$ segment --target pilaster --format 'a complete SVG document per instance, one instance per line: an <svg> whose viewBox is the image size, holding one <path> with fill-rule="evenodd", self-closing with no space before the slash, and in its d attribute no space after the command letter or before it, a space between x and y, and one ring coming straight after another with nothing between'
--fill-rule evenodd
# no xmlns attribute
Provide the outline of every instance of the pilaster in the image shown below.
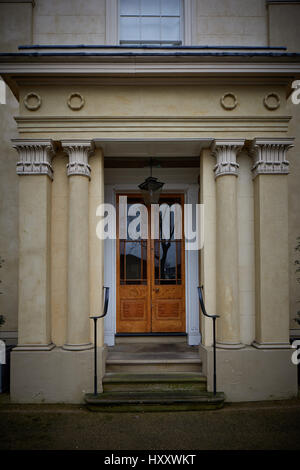
<svg viewBox="0 0 300 470"><path fill-rule="evenodd" d="M51 182L53 175L51 160L55 150L52 140L29 140L13 139L13 147L18 151L20 159L17 164L17 172L20 176L19 183L19 296L18 319L18 345L16 349L20 351L35 350L50 350L55 346L51 343L50 304L50 229L51 207Z"/></svg>
<svg viewBox="0 0 300 470"><path fill-rule="evenodd" d="M258 138L253 141L250 147L250 153L253 158L254 198L255 232L255 274L256 306L256 334L253 346L263 349L276 349L289 348L289 285L288 222L288 184L286 176L289 171L289 163L286 158L286 153L293 145L293 139L289 138L282 139L278 138Z"/></svg>

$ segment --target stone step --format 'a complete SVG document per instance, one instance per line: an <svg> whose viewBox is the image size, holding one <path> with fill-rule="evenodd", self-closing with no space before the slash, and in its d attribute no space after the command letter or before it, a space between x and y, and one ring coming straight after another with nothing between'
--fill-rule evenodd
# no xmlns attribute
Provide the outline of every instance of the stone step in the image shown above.
<svg viewBox="0 0 300 470"><path fill-rule="evenodd" d="M141 343L146 344L152 344L150 343L158 344L156 343L165 344L179 344L177 343L187 344L187 335L129 335L119 335L121 336L115 335L115 341L116 345L123 344Z"/></svg>
<svg viewBox="0 0 300 470"><path fill-rule="evenodd" d="M89 410L94 411L117 412L163 411L188 411L209 410L221 408L224 403L224 394L220 392L214 396L211 392L206 392L202 391L197 393L195 392L179 391L173 392L168 391L164 392L104 392L96 396L92 394L85 394L85 401Z"/></svg>
<svg viewBox="0 0 300 470"><path fill-rule="evenodd" d="M139 373L148 373L155 372L153 373L176 372L196 372L200 373L202 370L202 363L200 358L190 359L171 359L151 358L120 359L110 359L108 358L106 362L106 372Z"/></svg>
<svg viewBox="0 0 300 470"><path fill-rule="evenodd" d="M117 373L110 372L105 374L103 381L103 388L104 392L113 391L125 392L126 391L149 391L147 392L184 390L189 391L199 391L206 390L207 382L206 377L199 373L172 373L156 374L152 373L146 374L139 374Z"/></svg>
<svg viewBox="0 0 300 470"><path fill-rule="evenodd" d="M202 365L198 348L179 343L177 344L163 344L165 343L149 344L136 343L134 344L120 344L108 349L108 353L106 363L106 372L135 373L144 373L183 372L196 372L201 373Z"/></svg>

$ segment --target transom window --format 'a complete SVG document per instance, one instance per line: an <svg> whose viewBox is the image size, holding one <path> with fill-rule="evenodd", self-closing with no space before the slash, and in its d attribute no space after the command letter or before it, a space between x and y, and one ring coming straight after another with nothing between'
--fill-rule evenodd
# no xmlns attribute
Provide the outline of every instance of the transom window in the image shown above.
<svg viewBox="0 0 300 470"><path fill-rule="evenodd" d="M182 21L182 0L119 0L119 36L120 44L157 45L182 45L181 39Z"/></svg>

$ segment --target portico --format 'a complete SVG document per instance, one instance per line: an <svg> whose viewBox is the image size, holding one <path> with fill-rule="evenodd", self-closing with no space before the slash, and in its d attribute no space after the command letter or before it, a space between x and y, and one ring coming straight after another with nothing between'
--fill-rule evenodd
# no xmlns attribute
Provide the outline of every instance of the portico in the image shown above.
<svg viewBox="0 0 300 470"><path fill-rule="evenodd" d="M71 54L64 64L35 59L20 55L14 64L7 59L0 69L13 90L19 92L20 112L16 118L20 134L12 143L19 156L17 167L20 192L19 234L20 246L19 290L19 332L18 345L12 354L12 399L17 402L80 402L92 385L92 337L90 315L100 312L102 285L109 285L111 293L108 316L99 323L99 389L105 372L107 346L114 346L117 329L119 283L118 266L120 254L115 240L99 240L96 234L98 205L104 202L117 206L118 194L138 194L138 185L147 175L147 159L152 156L160 161L155 174L165 181L162 195L179 195L185 203L204 204L204 247L199 251L181 251L184 276L180 297L185 312L184 325L179 332L185 334L187 344L198 347L209 389L211 385L211 323L199 315L196 285L203 284L207 310L220 315L217 327L219 386L232 401L251 399L250 389L256 388L255 399L292 396L297 392L296 371L290 360L288 300L289 296L287 196L288 151L293 145L293 138L289 137L285 95L290 76L299 66L286 57L270 60L267 54L254 63L246 54L243 58L230 57L227 63L212 55L205 62L200 54L197 61L186 55L177 60L171 55L166 59L141 56L133 64L125 57L115 72L113 60L104 54L97 63L94 58L75 59ZM264 99L273 89L281 105L271 112L263 105ZM31 103L39 97L41 104L37 108ZM162 308L164 316L173 311Z"/></svg>

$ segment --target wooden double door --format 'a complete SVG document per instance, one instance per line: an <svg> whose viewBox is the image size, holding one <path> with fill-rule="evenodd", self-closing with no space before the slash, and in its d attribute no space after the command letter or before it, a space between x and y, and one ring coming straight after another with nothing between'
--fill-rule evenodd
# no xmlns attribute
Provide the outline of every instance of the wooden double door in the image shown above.
<svg viewBox="0 0 300 470"><path fill-rule="evenodd" d="M184 240L176 235L176 225L178 229L178 218L175 222L174 204L181 207L181 219L180 223L183 235L183 222L184 196L179 194L163 194L160 199L159 204L171 209L168 216L168 211L160 214L157 219L158 226L158 238L151 238L151 209L147 209L148 229L148 237L132 239L128 228L134 217L127 215L127 234L126 238L119 239L119 230L117 226L117 333L160 333L185 332L185 269ZM126 194L128 211L133 204L143 204L141 195ZM121 195L117 195L117 209L119 206L119 199ZM165 230L165 222L169 226L169 230Z"/></svg>

